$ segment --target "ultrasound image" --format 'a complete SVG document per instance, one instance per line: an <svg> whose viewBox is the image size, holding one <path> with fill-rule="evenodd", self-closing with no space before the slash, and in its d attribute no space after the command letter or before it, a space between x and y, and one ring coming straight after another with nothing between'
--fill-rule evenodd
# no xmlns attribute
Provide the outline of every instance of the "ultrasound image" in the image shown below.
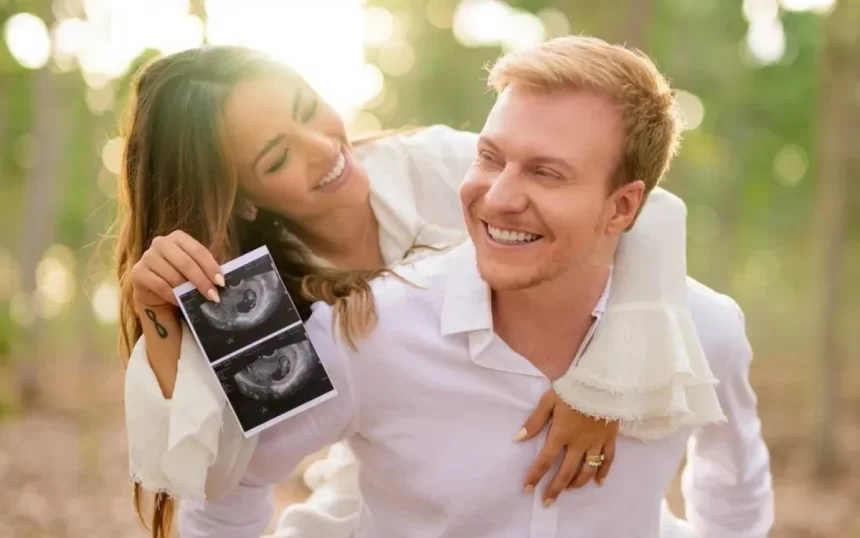
<svg viewBox="0 0 860 538"><path fill-rule="evenodd" d="M180 297L189 323L193 329L209 361L213 363L273 333L299 322L300 318L269 255L265 255L225 273L226 287L219 289L220 303L211 302L194 288Z"/></svg>
<svg viewBox="0 0 860 538"><path fill-rule="evenodd" d="M303 327L298 326L276 335L213 366L237 419L247 436L297 413L308 404L321 402L335 395L334 388Z"/></svg>

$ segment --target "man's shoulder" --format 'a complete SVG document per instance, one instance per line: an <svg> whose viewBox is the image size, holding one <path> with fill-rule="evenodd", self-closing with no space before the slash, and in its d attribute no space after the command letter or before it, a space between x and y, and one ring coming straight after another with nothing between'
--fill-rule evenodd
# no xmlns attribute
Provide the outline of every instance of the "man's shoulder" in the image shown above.
<svg viewBox="0 0 860 538"><path fill-rule="evenodd" d="M443 295L450 267L451 256L455 253L456 247L435 251L430 249L421 257L396 265L371 283L374 297L378 310L383 311L389 309L401 309L421 300Z"/></svg>
<svg viewBox="0 0 860 538"><path fill-rule="evenodd" d="M745 320L742 309L734 299L728 295L719 292L688 276L687 284L689 308L702 346L714 372L718 378L724 376L725 370L735 359L745 363L750 357L751 353L746 333Z"/></svg>

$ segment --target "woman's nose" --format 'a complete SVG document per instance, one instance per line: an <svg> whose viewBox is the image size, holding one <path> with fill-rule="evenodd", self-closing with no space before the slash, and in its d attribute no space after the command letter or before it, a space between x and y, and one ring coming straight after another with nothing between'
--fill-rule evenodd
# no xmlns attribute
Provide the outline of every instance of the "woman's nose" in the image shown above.
<svg viewBox="0 0 860 538"><path fill-rule="evenodd" d="M334 158L339 148L339 144L337 140L323 133L311 131L302 134L302 143L305 147L309 156L309 160L314 161L328 161Z"/></svg>

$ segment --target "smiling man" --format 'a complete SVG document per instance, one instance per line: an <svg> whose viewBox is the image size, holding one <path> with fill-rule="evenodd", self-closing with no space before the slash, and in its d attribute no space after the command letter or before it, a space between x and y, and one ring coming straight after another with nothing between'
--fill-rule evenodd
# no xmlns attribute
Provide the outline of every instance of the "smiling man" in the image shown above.
<svg viewBox="0 0 860 538"><path fill-rule="evenodd" d="M339 393L337 397L262 434L243 481L222 500L182 503L180 520L183 537L253 538L265 530L271 514L271 484L286 476L304 456L339 439L347 439L361 464L360 487L363 501L353 537L642 538L681 536L757 538L766 536L772 523L772 494L768 458L747 373L751 355L740 310L733 300L693 281L678 279L718 386L708 385L702 397L717 395L727 421L680 428L649 443L622 436L618 439L613 473L600 487L592 484L545 503L541 494L549 478L523 492L520 477L509 470L527 467L540 448L537 440L516 444L511 435L547 388L575 362L601 323L620 237L635 223L645 199L664 174L678 144L669 86L646 58L595 39L568 36L504 57L492 70L489 83L500 93L481 134L478 155L461 189L461 200L471 240L451 251L400 270L407 281L387 277L373 283L379 326L353 350L332 335L332 307L318 304L306 328ZM661 508L664 494L687 450L685 487L688 522L676 521Z"/></svg>

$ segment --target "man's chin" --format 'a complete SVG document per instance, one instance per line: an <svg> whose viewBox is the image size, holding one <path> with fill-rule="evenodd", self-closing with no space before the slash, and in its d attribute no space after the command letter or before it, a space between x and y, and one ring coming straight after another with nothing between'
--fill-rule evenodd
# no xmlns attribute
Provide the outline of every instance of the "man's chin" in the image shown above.
<svg viewBox="0 0 860 538"><path fill-rule="evenodd" d="M481 277L493 291L516 291L534 287L544 280L530 268L519 271L514 268L508 267L493 267L494 264L483 264L479 262L478 265L479 273Z"/></svg>

